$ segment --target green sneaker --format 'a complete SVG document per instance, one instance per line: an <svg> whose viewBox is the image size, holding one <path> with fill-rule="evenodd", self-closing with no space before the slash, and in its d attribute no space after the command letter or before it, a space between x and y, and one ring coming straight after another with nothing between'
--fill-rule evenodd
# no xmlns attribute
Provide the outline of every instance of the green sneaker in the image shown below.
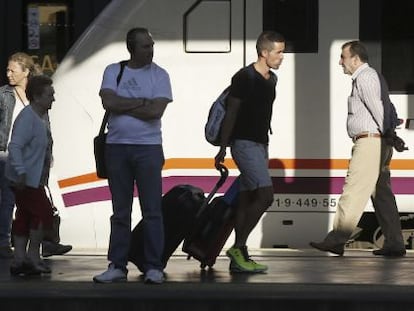
<svg viewBox="0 0 414 311"><path fill-rule="evenodd" d="M254 268L254 272L256 273L260 273L264 272L268 270L268 266L263 264L260 264L251 259L249 259L249 261L252 265Z"/></svg>
<svg viewBox="0 0 414 311"><path fill-rule="evenodd" d="M267 270L268 268L266 265L259 264L252 260L248 257L247 248L239 249L241 248L232 247L227 250L226 254L231 260L230 266L229 268L231 272L254 273L261 273Z"/></svg>
<svg viewBox="0 0 414 311"><path fill-rule="evenodd" d="M248 270L241 268L232 261L230 263L229 269L231 273L262 273L266 272L268 268L266 265L262 265L255 262L250 262L249 268Z"/></svg>

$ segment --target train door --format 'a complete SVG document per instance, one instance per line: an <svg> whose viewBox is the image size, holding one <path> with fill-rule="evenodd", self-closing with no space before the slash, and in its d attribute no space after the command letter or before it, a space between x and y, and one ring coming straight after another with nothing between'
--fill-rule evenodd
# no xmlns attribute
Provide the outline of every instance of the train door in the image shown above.
<svg viewBox="0 0 414 311"><path fill-rule="evenodd" d="M213 157L215 149L205 143L203 129L200 122L204 122L210 105L225 87L229 85L232 75L241 68L256 59L254 43L257 36L261 30L261 1L255 1L253 6L251 1L242 0L224 1L201 0L193 2L183 1L180 11L179 22L176 29L178 42L183 45L174 51L174 61L171 60L171 49L158 46L156 52L157 61L166 66L169 71L172 81L174 94L174 102L166 113L164 123L165 150L168 158L200 158ZM179 126L169 118L176 118L177 115L182 115L186 122ZM181 137L183 141L177 141L177 137ZM183 115L192 116L188 119ZM167 43L161 42L163 46Z"/></svg>

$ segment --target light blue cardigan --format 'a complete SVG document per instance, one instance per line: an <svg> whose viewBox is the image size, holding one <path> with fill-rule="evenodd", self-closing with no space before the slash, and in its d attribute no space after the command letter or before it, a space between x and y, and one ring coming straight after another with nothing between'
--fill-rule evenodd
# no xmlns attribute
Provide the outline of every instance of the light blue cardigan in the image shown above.
<svg viewBox="0 0 414 311"><path fill-rule="evenodd" d="M6 165L6 177L13 182L17 181L19 175L26 173L26 185L37 189L40 185L40 181L44 165L46 152L48 145L48 141L47 128L48 118L43 119L28 105L18 115L14 123L10 142L8 146L9 155Z"/></svg>

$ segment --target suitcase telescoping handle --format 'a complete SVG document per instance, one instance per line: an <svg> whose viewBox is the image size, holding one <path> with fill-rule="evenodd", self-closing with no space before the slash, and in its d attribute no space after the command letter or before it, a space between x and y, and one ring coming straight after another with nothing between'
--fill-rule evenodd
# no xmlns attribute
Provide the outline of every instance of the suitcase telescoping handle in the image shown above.
<svg viewBox="0 0 414 311"><path fill-rule="evenodd" d="M221 164L220 165L217 169L220 173L220 178L217 182L213 189L210 192L205 201L206 201L206 204L208 204L221 186L224 184L228 176L229 172L227 167Z"/></svg>
<svg viewBox="0 0 414 311"><path fill-rule="evenodd" d="M221 163L218 169L221 175L219 181L216 183L215 192L223 185L227 178L229 173L228 168L222 164Z"/></svg>
<svg viewBox="0 0 414 311"><path fill-rule="evenodd" d="M196 218L198 218L203 212L213 197L217 192L219 188L223 185L227 178L229 173L227 167L221 164L218 168L217 168L220 173L220 178L215 185L213 189L212 189L207 197L204 201L197 214L196 213Z"/></svg>

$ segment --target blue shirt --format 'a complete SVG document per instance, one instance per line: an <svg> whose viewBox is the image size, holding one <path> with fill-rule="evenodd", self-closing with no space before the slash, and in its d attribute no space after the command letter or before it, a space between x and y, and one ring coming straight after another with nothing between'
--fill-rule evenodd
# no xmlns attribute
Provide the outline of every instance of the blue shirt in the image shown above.
<svg viewBox="0 0 414 311"><path fill-rule="evenodd" d="M48 120L47 115L42 119L28 104L20 113L17 117L14 123L12 133L11 140L8 146L9 155L6 165L6 177L12 181L17 181L18 175L26 174L26 185L37 189L41 184L41 179L47 169L47 176L49 167L45 167L45 158L51 158L51 154L46 154L47 152L51 153L51 145L50 136L48 133Z"/></svg>

